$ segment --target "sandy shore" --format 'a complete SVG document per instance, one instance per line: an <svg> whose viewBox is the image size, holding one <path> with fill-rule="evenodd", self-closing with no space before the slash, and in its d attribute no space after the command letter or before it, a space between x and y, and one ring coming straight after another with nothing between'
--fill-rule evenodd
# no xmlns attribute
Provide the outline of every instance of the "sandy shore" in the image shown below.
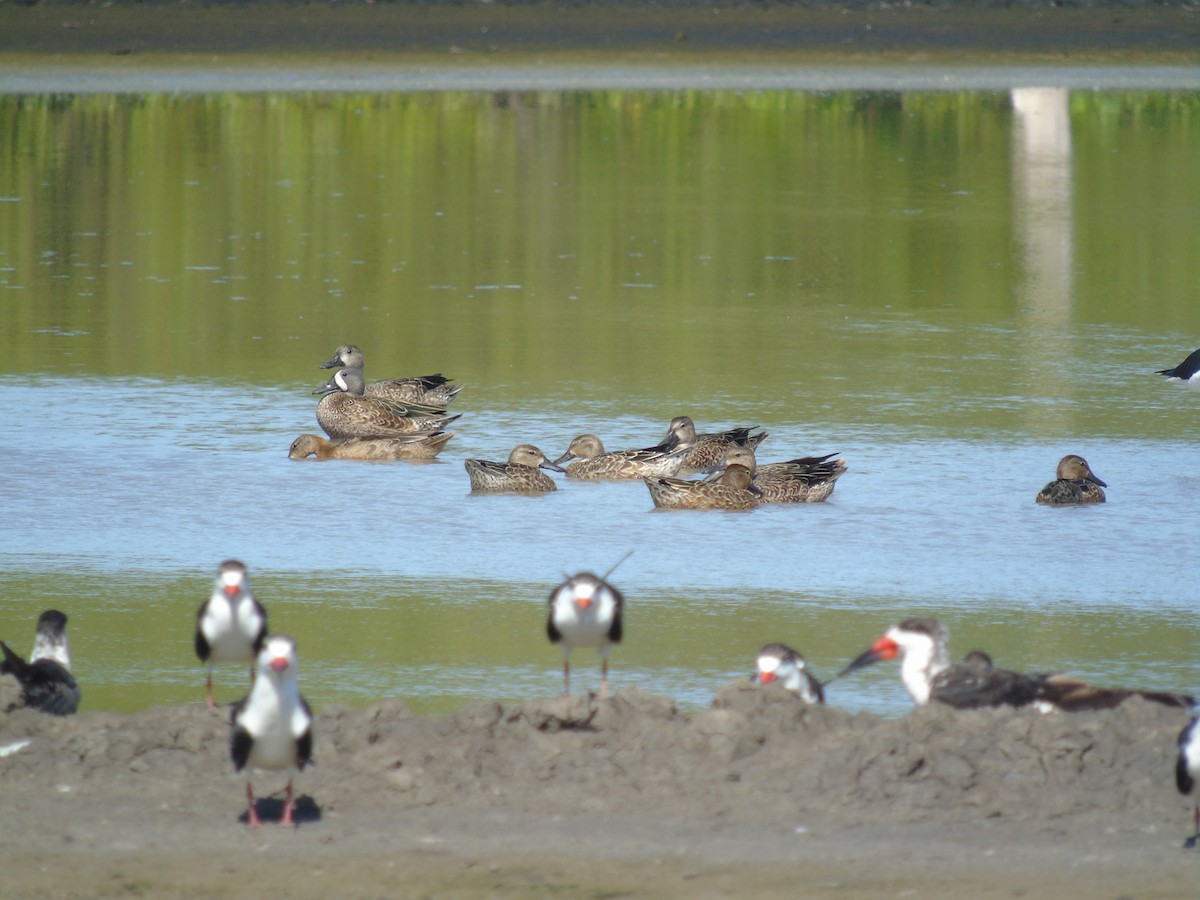
<svg viewBox="0 0 1200 900"><path fill-rule="evenodd" d="M337 706L320 711L315 725L317 763L300 776L301 824L295 829L245 826L244 785L229 763L226 716L196 704L127 715L90 712L62 720L23 710L0 714L0 748L30 742L0 758L0 850L4 898L144 895L159 897L805 896L810 897L1195 897L1200 880L1200 855L1180 849L1190 825L1190 804L1175 791L1172 775L1176 736L1188 716L1136 699L1111 712L1044 716L1028 710L921 710L897 720L804 705L782 690L738 683L721 691L710 709L686 717L670 699L630 689L608 701L555 699L511 705L480 702L448 717L413 716L401 701L384 701L362 711ZM256 775L260 814L278 817L283 775Z"/></svg>

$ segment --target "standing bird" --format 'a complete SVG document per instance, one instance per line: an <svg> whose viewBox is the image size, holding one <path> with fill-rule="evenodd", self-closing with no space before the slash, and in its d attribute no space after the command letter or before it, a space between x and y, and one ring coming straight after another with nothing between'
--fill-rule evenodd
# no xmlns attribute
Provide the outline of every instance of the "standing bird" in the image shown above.
<svg viewBox="0 0 1200 900"><path fill-rule="evenodd" d="M206 701L210 708L215 708L212 683L214 664L218 662L247 662L251 664L251 678L253 684L254 672L253 663L262 646L267 633L267 623L265 611L251 593L245 566L238 560L228 560L220 564L211 597L198 609L194 648L200 660L207 664Z"/></svg>
<svg viewBox="0 0 1200 900"><path fill-rule="evenodd" d="M549 461L541 449L529 444L521 444L513 448L505 462L476 459L464 459L464 466L468 474L472 492L512 493L542 493L558 490L554 480L539 470L544 469L563 472L561 467Z"/></svg>
<svg viewBox="0 0 1200 900"><path fill-rule="evenodd" d="M70 671L70 659L66 632L67 616L59 611L51 609L42 613L38 621L34 646L28 663L24 661L1 640L0 645L4 658L0 663L0 674L12 674L21 685L23 702L26 707L61 716L70 715L77 711L82 693Z"/></svg>
<svg viewBox="0 0 1200 900"><path fill-rule="evenodd" d="M611 571L603 579L587 571L571 576L553 590L549 598L548 636L551 642L560 644L563 654L564 696L570 697L570 653L576 647L595 647L602 658L601 670L602 676L599 698L607 697L608 658L612 645L620 642L623 634L622 617L623 595L605 580Z"/></svg>
<svg viewBox="0 0 1200 900"><path fill-rule="evenodd" d="M1196 779L1200 777L1200 717L1196 717L1181 731L1178 741L1179 748L1176 766L1176 781L1179 792L1186 796L1191 794ZM1184 842L1184 849L1194 848L1200 840L1200 802L1194 808L1194 833Z"/></svg>
<svg viewBox="0 0 1200 900"><path fill-rule="evenodd" d="M247 767L260 770L289 770L285 803L280 822L282 826L294 826L293 805L293 777L312 761L312 714L309 705L299 692L297 680L297 660L294 639L281 635L274 635L267 639L257 659L258 676L250 693L233 707L231 718L231 757L236 770L240 772ZM248 825L257 828L262 823L256 811L252 782L247 774Z"/></svg>
<svg viewBox="0 0 1200 900"><path fill-rule="evenodd" d="M765 684L777 683L810 704L824 704L823 686L806 668L806 661L799 652L782 643L770 643L761 648L757 657L757 671L755 677L756 683Z"/></svg>
<svg viewBox="0 0 1200 900"><path fill-rule="evenodd" d="M1183 362L1170 369L1162 370L1156 373L1166 377L1169 381L1181 383L1190 390L1200 392L1200 348L1188 355Z"/></svg>
<svg viewBox="0 0 1200 900"><path fill-rule="evenodd" d="M1107 487L1106 483L1093 474L1085 458L1071 454L1063 457L1057 465L1056 480L1046 484L1036 496L1036 503L1046 505L1061 505L1099 503L1105 503L1106 497L1102 488Z"/></svg>
<svg viewBox="0 0 1200 900"><path fill-rule="evenodd" d="M393 402L404 404L416 403L431 406L446 407L462 389L462 385L451 385L448 378L441 374L422 376L392 378L366 383L364 390L365 396L376 397ZM337 348L332 359L320 366L324 369L349 367L364 370L364 355L357 345L343 344Z"/></svg>

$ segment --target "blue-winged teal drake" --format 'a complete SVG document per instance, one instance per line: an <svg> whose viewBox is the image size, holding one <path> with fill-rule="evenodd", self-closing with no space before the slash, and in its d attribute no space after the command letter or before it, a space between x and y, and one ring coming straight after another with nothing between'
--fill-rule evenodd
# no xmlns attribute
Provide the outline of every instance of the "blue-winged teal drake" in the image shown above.
<svg viewBox="0 0 1200 900"><path fill-rule="evenodd" d="M565 471L568 477L579 479L632 479L648 477L672 477L678 472L688 451L684 448L669 450L662 445L645 449L613 451L606 452L599 438L590 434L582 434L573 439L567 451L554 461L557 466L570 461Z"/></svg>
<svg viewBox="0 0 1200 900"><path fill-rule="evenodd" d="M1103 487L1107 487L1106 483L1093 474L1086 460L1077 455L1067 455L1062 458L1057 467L1056 480L1045 485L1036 497L1036 503L1048 505L1061 505L1095 503L1103 503L1106 499Z"/></svg>
<svg viewBox="0 0 1200 900"><path fill-rule="evenodd" d="M561 646L563 654L564 696L570 696L570 675L569 660L572 649L576 647L595 647L602 659L602 674L599 695L603 699L607 694L608 659L612 645L620 642L623 634L622 617L623 598L621 592L606 581L589 572L583 572L570 577L552 591L549 600L549 613L547 631L550 641Z"/></svg>
<svg viewBox="0 0 1200 900"><path fill-rule="evenodd" d="M776 683L794 693L806 702L812 704L825 703L822 683L807 670L805 658L797 651L782 643L771 643L761 648L756 659L757 670L755 679L758 684Z"/></svg>
<svg viewBox="0 0 1200 900"><path fill-rule="evenodd" d="M689 449L678 474L694 474L722 461L729 446L740 445L748 446L753 450L768 436L766 431L750 434L758 426L742 427L715 433L697 434L693 420L685 415L673 418L662 446L668 449Z"/></svg>
<svg viewBox="0 0 1200 900"><path fill-rule="evenodd" d="M42 613L38 620L33 650L27 662L1 641L0 674L11 674L21 686L22 700L25 707L54 715L64 716L77 712L82 693L70 671L71 664L66 633L67 617L63 612L51 609Z"/></svg>
<svg viewBox="0 0 1200 900"><path fill-rule="evenodd" d="M313 434L302 434L290 446L288 456L292 459L305 459L313 455L318 460L341 459L378 461L393 460L426 460L435 458L444 448L445 444L454 436L454 432L436 432L426 434L420 433L389 438L368 438L350 439L334 442Z"/></svg>
<svg viewBox="0 0 1200 900"><path fill-rule="evenodd" d="M365 384L364 396L376 397L402 404L414 403L445 408L462 389L462 385L452 385L447 377L441 374L423 376L401 377L375 381ZM345 344L338 347L332 359L321 365L321 368L354 368L365 370L363 353L357 345Z"/></svg>
<svg viewBox="0 0 1200 900"><path fill-rule="evenodd" d="M845 462L834 454L817 457L804 457L782 462L757 464L754 451L747 446L735 445L727 449L723 464L709 468L714 471L722 470L725 465L735 464L744 466L751 471L755 483L762 491L761 502L815 503L825 501L833 491L837 480L848 470Z"/></svg>
<svg viewBox="0 0 1200 900"><path fill-rule="evenodd" d="M522 492L531 493L555 491L557 486L551 477L538 470L544 468L562 472L561 468L547 460L543 452L532 444L517 445L510 453L507 462L502 462L473 459L464 459L464 465L469 475L472 491L483 492Z"/></svg>
<svg viewBox="0 0 1200 900"><path fill-rule="evenodd" d="M437 432L461 415L447 415L442 408L412 404L399 404L381 398L363 396L364 384L361 369L342 368L332 376L327 383L312 393L324 395L316 407L317 422L332 439L392 437L405 434Z"/></svg>
<svg viewBox="0 0 1200 900"><path fill-rule="evenodd" d="M1200 392L1200 348L1185 357L1184 361L1172 368L1159 371L1158 374L1166 377L1170 381L1184 384L1190 390Z"/></svg>
<svg viewBox="0 0 1200 900"><path fill-rule="evenodd" d="M759 503L761 492L753 483L750 471L742 465L730 465L714 480L691 481L674 478L644 478L655 507L677 509L710 509L743 510L756 508Z"/></svg>

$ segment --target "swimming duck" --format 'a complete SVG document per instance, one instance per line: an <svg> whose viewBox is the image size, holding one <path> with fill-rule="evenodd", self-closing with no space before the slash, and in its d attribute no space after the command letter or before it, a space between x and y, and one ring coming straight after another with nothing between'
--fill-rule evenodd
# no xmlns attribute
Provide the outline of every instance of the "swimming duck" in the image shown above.
<svg viewBox="0 0 1200 900"><path fill-rule="evenodd" d="M582 434L573 439L565 453L553 462L558 466L571 460L565 471L568 477L579 479L633 479L646 477L673 476L678 472L688 451L683 448L669 450L663 445L637 450L605 451L599 438L591 434Z"/></svg>
<svg viewBox="0 0 1200 900"><path fill-rule="evenodd" d="M316 417L319 425L332 439L393 437L404 434L437 432L461 415L447 415L443 408L413 404L399 404L377 397L364 397L364 381L361 369L345 367L335 373L325 385L312 392L323 396L317 406Z"/></svg>
<svg viewBox="0 0 1200 900"><path fill-rule="evenodd" d="M727 449L723 463L709 468L713 473L730 464L742 465L751 471L754 482L762 491L761 502L815 503L825 501L834 489L836 481L848 470L843 459L833 459L836 453L818 457L804 457L778 463L757 464L754 451L749 446L735 445Z"/></svg>
<svg viewBox="0 0 1200 900"><path fill-rule="evenodd" d="M1156 373L1166 377L1170 381L1184 384L1189 390L1200 392L1200 348L1188 355L1183 362L1170 369L1162 370Z"/></svg>
<svg viewBox="0 0 1200 900"><path fill-rule="evenodd" d="M413 403L445 408L462 389L462 385L451 385L448 378L441 374L394 378L370 382L365 385L364 396L377 397L404 405ZM343 344L337 348L332 359L320 366L325 369L346 367L364 370L364 360L362 352L357 345Z"/></svg>
<svg viewBox="0 0 1200 900"><path fill-rule="evenodd" d="M296 438L289 448L288 458L299 460L314 456L319 460L338 459L367 460L431 459L437 456L455 433L439 431L427 434L422 433L388 438L360 438L333 442L312 434L303 434Z"/></svg>
<svg viewBox="0 0 1200 900"><path fill-rule="evenodd" d="M807 703L814 704L824 704L823 685L807 670L805 658L797 651L783 643L771 643L761 648L757 656L755 681L760 684L776 683L797 695Z"/></svg>
<svg viewBox="0 0 1200 900"><path fill-rule="evenodd" d="M761 490L753 484L750 470L741 465L731 464L714 480L689 481L675 478L644 478L656 508L678 509L710 509L743 510L756 508L761 498Z"/></svg>
<svg viewBox="0 0 1200 900"><path fill-rule="evenodd" d="M715 433L697 434L693 420L687 416L679 416L672 419L662 446L668 449L689 449L678 474L694 474L722 461L726 450L732 445L744 445L754 449L767 437L766 431L750 434L756 426L742 427Z"/></svg>
<svg viewBox="0 0 1200 900"><path fill-rule="evenodd" d="M533 445L524 444L516 446L510 453L507 462L501 462L473 459L464 459L464 465L469 476L472 491L483 492L522 492L531 493L556 491L556 485L552 478L538 470L544 468L562 472L562 468L548 461L542 451Z"/></svg>
<svg viewBox="0 0 1200 900"><path fill-rule="evenodd" d="M1104 503L1106 499L1103 487L1107 487L1106 483L1093 474L1086 460L1080 456L1071 454L1063 457L1057 465L1056 480L1045 485L1036 497L1036 503L1047 505L1059 505L1097 503Z"/></svg>
<svg viewBox="0 0 1200 900"><path fill-rule="evenodd" d="M77 711L81 697L80 689L70 671L70 659L66 632L67 616L60 611L51 609L42 613L37 623L34 647L27 663L0 640L0 650L4 657L0 662L0 674L12 674L21 685L22 699L25 707L60 716L70 715Z"/></svg>

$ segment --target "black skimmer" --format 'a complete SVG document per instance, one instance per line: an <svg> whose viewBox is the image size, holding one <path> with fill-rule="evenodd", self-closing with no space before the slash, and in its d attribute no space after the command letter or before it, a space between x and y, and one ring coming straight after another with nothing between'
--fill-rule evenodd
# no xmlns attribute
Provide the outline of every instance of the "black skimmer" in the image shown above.
<svg viewBox="0 0 1200 900"><path fill-rule="evenodd" d="M808 703L824 703L823 685L807 670L805 658L797 651L783 643L770 643L761 648L757 657L757 669L755 680L760 684L777 683L786 689L794 693Z"/></svg>
<svg viewBox="0 0 1200 900"><path fill-rule="evenodd" d="M1137 689L1099 687L1065 674L1054 673L1031 676L1037 680L1039 704L1064 711L1073 712L1112 709L1131 697L1138 696L1148 701L1172 708L1189 709L1194 708L1195 700L1192 696L1162 691L1153 691Z"/></svg>
<svg viewBox="0 0 1200 900"><path fill-rule="evenodd" d="M1 640L0 645L4 658L0 663L0 674L11 674L20 682L24 706L55 715L65 716L76 712L80 702L81 692L70 670L70 660L66 631L67 615L54 609L42 613L38 620L34 646L28 662L15 653Z"/></svg>
<svg viewBox="0 0 1200 900"><path fill-rule="evenodd" d="M1179 747L1176 765L1176 782L1180 793L1186 796L1191 794L1196 779L1200 777L1200 716L1192 719L1179 735ZM1194 833L1184 842L1184 848L1189 849L1195 847L1200 840L1200 803L1196 803L1194 810Z"/></svg>
<svg viewBox="0 0 1200 900"><path fill-rule="evenodd" d="M265 611L251 593L244 564L236 560L227 560L219 566L212 595L198 610L195 638L195 649L199 659L207 664L206 701L210 708L215 708L212 683L214 664L218 662L246 662L251 664L251 678L253 684L254 674L253 663L262 646L267 633L267 623Z"/></svg>
<svg viewBox="0 0 1200 900"><path fill-rule="evenodd" d="M987 654L977 651L959 663L950 663L948 650L949 630L938 620L930 616L908 619L890 629L844 669L842 675L876 662L901 656L901 679L916 705L923 706L934 700L960 709L999 706L1025 706L1038 699L1038 679L995 667Z"/></svg>
<svg viewBox="0 0 1200 900"><path fill-rule="evenodd" d="M1037 495L1035 499L1036 503L1047 505L1061 505L1091 503L1104 503L1106 499L1103 488L1108 486L1092 472L1086 460L1080 456L1072 454L1063 457L1058 464L1055 480L1046 484Z"/></svg>
<svg viewBox="0 0 1200 900"><path fill-rule="evenodd" d="M1188 355L1185 360L1171 369L1162 370L1157 373L1167 377L1169 381L1182 383L1190 390L1200 392L1200 348Z"/></svg>
<svg viewBox="0 0 1200 900"><path fill-rule="evenodd" d="M571 576L553 590L549 598L549 614L547 622L547 631L550 641L561 645L564 661L564 696L570 696L570 653L576 647L595 647L602 658L601 668L602 676L599 698L607 697L608 658L612 645L621 642L623 632L622 619L623 597L620 591L604 580L610 572L603 579L587 571Z"/></svg>
<svg viewBox="0 0 1200 900"><path fill-rule="evenodd" d="M238 773L245 768L264 770L288 770L286 798L280 824L293 827L293 777L297 771L302 771L312 758L312 710L298 691L295 643L289 636L273 635L266 640L257 658L258 676L250 693L232 708L231 757ZM248 824L256 828L262 823L256 811L252 783L247 776Z"/></svg>

